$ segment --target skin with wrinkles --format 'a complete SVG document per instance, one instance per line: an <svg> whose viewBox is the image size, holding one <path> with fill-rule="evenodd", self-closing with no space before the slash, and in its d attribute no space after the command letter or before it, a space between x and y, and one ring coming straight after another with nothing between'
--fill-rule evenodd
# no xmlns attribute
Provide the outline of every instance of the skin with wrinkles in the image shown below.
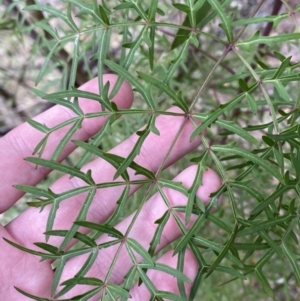
<svg viewBox="0 0 300 301"><path fill-rule="evenodd" d="M41 167L37 168L23 159L31 155L34 148L44 135L27 124L22 124L0 140L0 176L1 180L0 193L1 198L0 207L2 213L13 205L24 193L13 188L15 184L35 185L51 171ZM39 262L39 258L17 250L0 239L1 259L0 279L7 279L0 285L0 300L14 300L23 301L31 299L19 294L14 288L14 285L34 295L49 298L53 274L50 261ZM201 139L188 140L194 128L190 121L181 116L157 116L156 126L160 132L159 136L152 133L146 138L141 151L134 161L156 173L179 129L184 123L183 130L176 143L164 167L164 169L198 146ZM170 207L166 206L159 193L154 195L146 202L129 235L147 249L157 226L154 222L174 206L186 204L187 198L176 190L164 189L170 203ZM45 241L44 231L50 208L46 207L41 213L35 208L28 208L14 220L4 227L0 225L0 236L32 249L36 248L32 243ZM112 214L122 190L122 186L98 190L87 216L87 221L102 223ZM68 229L76 218L86 195L82 194L62 202L56 216L54 229ZM95 264L88 272L86 276L104 278L119 244L112 247L100 250ZM92 176L96 183L112 181L116 170L105 161L99 158L82 168L83 172L92 169ZM221 184L219 176L210 168L203 173L203 182L196 193L203 202L208 202L210 194L218 189ZM51 127L73 116L73 112L59 106L55 106L34 119ZM109 281L120 285L131 266L131 261L123 245ZM158 289L178 293L177 280L169 275L152 270L147 273ZM97 132L105 122L105 116L94 119L86 119L81 130L75 133L73 140L86 140ZM161 241L155 252L160 250L179 237L181 233L173 218L170 218L163 231ZM129 84L125 82L113 100L120 109L129 108L133 101L133 94ZM58 193L83 185L82 180L65 175L52 184L51 189ZM61 280L61 282L74 276L81 267L87 255L83 255L67 261ZM129 154L138 137L134 134L109 152L125 157ZM192 281L195 277L198 269L196 260L191 251L187 250L186 255L184 272ZM188 188L192 185L197 167L192 165L177 175L174 180L179 181ZM48 159L68 128L64 128L51 136L43 157ZM150 295L144 285L136 286L130 290L131 300L147 300ZM79 103L85 113L100 110L100 105L95 101L80 99ZM158 261L176 268L178 258L168 251ZM93 79L80 88L91 92L98 93L97 79ZM132 214L115 227L121 232L125 233L132 219ZM69 298L90 288L79 285L61 298ZM63 160L76 147L71 141L60 156L59 161ZM117 79L116 75L104 75L104 81L110 81L111 88ZM62 242L60 237L51 237L48 243L57 246ZM128 172L131 180L144 178L129 169ZM103 235L97 242L100 243L113 239ZM138 189L138 185L131 185L130 195ZM184 223L184 213L176 213ZM190 227L194 220L193 216L186 227ZM186 288L188 293L192 286L187 283ZM182 112L177 108L170 108L171 111ZM81 228L82 233L87 229Z"/></svg>

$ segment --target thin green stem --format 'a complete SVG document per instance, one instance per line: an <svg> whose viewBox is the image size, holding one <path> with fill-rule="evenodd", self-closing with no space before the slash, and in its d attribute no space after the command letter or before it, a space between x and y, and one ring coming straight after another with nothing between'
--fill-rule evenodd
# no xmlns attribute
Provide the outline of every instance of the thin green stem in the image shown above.
<svg viewBox="0 0 300 301"><path fill-rule="evenodd" d="M253 18L259 10L265 1L266 0L261 0L261 1L255 8L249 17L249 19ZM245 25L237 34L235 38L234 39L233 44L235 44L243 34L246 29L248 25Z"/></svg>
<svg viewBox="0 0 300 301"><path fill-rule="evenodd" d="M151 191L154 184L154 182L151 182L143 198L130 223L124 235L124 238L117 250L117 251L114 256L113 260L106 274L104 282L107 283L113 271L115 265L122 249L123 248L125 243L126 243L126 238L127 238L137 219L143 207L145 202L147 201L150 191Z"/></svg>
<svg viewBox="0 0 300 301"><path fill-rule="evenodd" d="M262 91L266 101L269 107L273 122L275 131L278 135L279 133L279 129L275 110L273 105L268 94L263 85L263 83L260 78L248 62L240 53L234 46L233 51L242 62L249 71L259 85Z"/></svg>
<svg viewBox="0 0 300 301"><path fill-rule="evenodd" d="M190 112L192 111L202 91L206 86L209 82L213 74L217 68L222 62L227 55L231 50L231 48L229 47L225 47L225 48L222 55L221 56L218 60L217 62L209 73L208 75L201 86L196 95L190 106L189 111Z"/></svg>

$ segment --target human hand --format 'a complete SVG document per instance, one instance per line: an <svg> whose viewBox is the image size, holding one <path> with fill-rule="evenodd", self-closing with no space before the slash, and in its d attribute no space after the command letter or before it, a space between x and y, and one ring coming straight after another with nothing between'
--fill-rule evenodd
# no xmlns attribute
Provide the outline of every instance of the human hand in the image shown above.
<svg viewBox="0 0 300 301"><path fill-rule="evenodd" d="M0 292L0 300L32 300L17 292L15 286L31 294L51 298L51 288L54 272L49 260L41 262L36 256L23 252L9 245L2 237L30 249L38 249L33 242L45 242L45 233L47 218L51 209L48 205L42 212L35 208L29 208L4 227L0 225L0 258L1 262L0 277L1 281ZM36 185L51 171L42 167L35 168L34 164L24 161L25 157L31 156L34 148L44 135L27 124L23 124L9 133L0 140L0 194L1 198L0 209L1 213L7 210L24 194L12 186L16 184ZM189 141L193 128L191 122L183 117L165 115L157 117L155 125L160 132L160 136L150 133L146 139L140 153L134 161L155 173L161 165L180 127L184 127L164 166L166 168L199 145L200 139ZM156 193L145 204L128 235L147 249L157 227L155 223L167 210L171 210L164 202L160 194ZM111 215L122 192L122 186L98 190L87 215L87 221L102 223ZM75 220L87 194L80 194L61 203L55 219L53 229L69 229ZM104 280L115 254L120 246L121 242L108 248L99 250L96 262L87 273L85 277L94 277ZM92 170L93 181L100 183L112 181L116 170L107 162L99 158L82 168L83 171ZM118 285L124 281L124 277L133 264L124 246L123 246L108 281ZM208 202L210 194L218 189L222 183L214 170L208 169L203 174L202 184L196 193L203 202ZM159 290L178 293L177 279L161 271L149 270L147 274L150 279ZM55 106L34 119L51 127L71 117L72 112L63 107ZM105 117L85 120L81 129L71 139L86 140L97 132L105 122ZM163 231L160 243L156 249L156 253L182 235L174 219L170 217ZM73 278L87 258L86 254L67 260L60 282ZM54 182L50 189L56 194L84 185L77 177L71 179L66 175ZM113 100L120 110L131 106L133 99L131 87L125 82ZM185 257L184 272L192 281L196 276L198 265L193 253L187 249ZM138 137L136 133L113 149L111 153L126 157L132 149ZM190 166L174 178L188 188L192 185L197 166ZM164 188L164 192L172 206L186 205L187 197L177 191ZM131 300L148 300L151 295L143 283L141 286L136 285L130 290ZM50 137L43 157L48 158L66 132L65 128ZM80 100L80 106L85 113L99 111L99 103L88 100ZM167 252L158 261L176 269L177 256L172 257L172 252ZM75 287L61 298L65 299L85 292L92 287L80 286ZM93 79L80 88L97 94L98 87L97 79ZM124 234L133 217L132 214L114 227ZM58 160L62 160L75 149L75 145L70 142ZM61 237L51 236L48 243L59 248ZM127 169L131 180L141 180L143 176L135 174L133 170ZM104 81L110 81L112 87L116 80L115 75L104 75ZM104 235L96 241L102 243L111 239ZM138 185L130 185L130 195L138 189ZM183 222L184 218L183 213L175 213ZM186 228L190 227L194 220L193 215ZM192 285L187 284L186 289L189 294ZM97 300L100 294L88 300ZM172 111L180 112L178 108L171 108ZM138 261L143 259L137 256ZM84 232L87 228L79 230Z"/></svg>

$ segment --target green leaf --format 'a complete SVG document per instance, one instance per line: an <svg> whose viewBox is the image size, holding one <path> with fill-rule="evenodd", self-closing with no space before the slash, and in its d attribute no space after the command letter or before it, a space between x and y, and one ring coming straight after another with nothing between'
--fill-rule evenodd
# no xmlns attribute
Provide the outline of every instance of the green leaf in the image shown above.
<svg viewBox="0 0 300 301"><path fill-rule="evenodd" d="M151 76L141 72L138 72L139 77L140 77L146 81L146 82L150 83L165 93L173 100L174 100L175 104L185 112L188 112L188 107L185 101L182 99L180 94L176 94L174 90L169 87L165 82L162 82Z"/></svg>
<svg viewBox="0 0 300 301"><path fill-rule="evenodd" d="M246 131L242 128L234 123L234 121L229 121L217 119L216 124L227 130L236 134L247 141L255 145L260 145L260 142Z"/></svg>
<svg viewBox="0 0 300 301"><path fill-rule="evenodd" d="M85 234L79 233L81 232L76 232L74 236L74 238L75 238L85 244L91 247L96 247L97 245L95 241L91 238ZM68 230L50 230L52 231L47 231L43 234L45 234L49 236L59 236L64 237L68 234Z"/></svg>
<svg viewBox="0 0 300 301"><path fill-rule="evenodd" d="M130 290L133 285L135 279L136 279L135 275L137 271L137 270L135 266L133 266L124 277L124 279L123 288L128 291ZM128 299L124 296L122 296L120 300L121 301L127 301Z"/></svg>
<svg viewBox="0 0 300 301"><path fill-rule="evenodd" d="M72 137L82 126L83 119L82 118L78 118L72 126L60 141L51 157L51 160L55 161L58 160L59 157L63 151L66 147Z"/></svg>
<svg viewBox="0 0 300 301"><path fill-rule="evenodd" d="M201 27L205 25L207 23L199 25L201 21L205 20L205 18L209 12L211 8L210 4L205 0L196 0L194 3L194 8L193 6L194 13L196 17L196 21L197 27L201 28ZM184 43L187 40L190 33L190 30L180 28L177 33L175 38L174 39L172 44L171 49L172 50L178 47ZM191 25L189 16L187 15L182 25L183 27L187 28L191 28Z"/></svg>
<svg viewBox="0 0 300 301"><path fill-rule="evenodd" d="M257 103L254 98L251 94L247 93L246 96L247 101L250 108L253 114L256 115L257 113L258 107Z"/></svg>
<svg viewBox="0 0 300 301"><path fill-rule="evenodd" d="M48 70L48 65L53 55L60 43L58 41L52 48L50 52L48 54L44 61L42 66L37 77L36 76L35 85L38 85Z"/></svg>
<svg viewBox="0 0 300 301"><path fill-rule="evenodd" d="M270 79L274 80L280 78L282 74L283 74L286 69L286 68L290 66L290 61L292 57L291 56L289 57L284 59L284 60L280 66L277 70L273 77Z"/></svg>
<svg viewBox="0 0 300 301"><path fill-rule="evenodd" d="M98 13L97 8L93 5L80 0L67 0L65 1L70 2L76 5L80 10L80 14L85 13L93 17L94 20L98 23L105 25L105 24ZM77 15L78 17L78 14Z"/></svg>
<svg viewBox="0 0 300 301"><path fill-rule="evenodd" d="M122 77L128 81L131 85L135 87L135 88L143 97L147 104L149 108L154 109L154 105L148 97L145 91L146 91L145 87L129 72L125 69L117 64L111 61L109 61L105 59L104 62L110 69L117 73Z"/></svg>
<svg viewBox="0 0 300 301"><path fill-rule="evenodd" d="M268 206L273 203L276 199L280 197L287 191L294 188L294 185L282 185L272 193L264 200L253 209L251 213L253 215L255 215L259 213L263 210Z"/></svg>
<svg viewBox="0 0 300 301"><path fill-rule="evenodd" d="M290 96L289 94L281 82L275 80L270 83L272 83L282 99L283 99L288 102L290 101Z"/></svg>
<svg viewBox="0 0 300 301"><path fill-rule="evenodd" d="M117 169L124 161L124 158L121 157L113 154L105 153L100 149L97 146L89 144L79 140L73 140L73 143L78 146L85 150L89 153L94 154L99 157L102 158L109 163L114 167ZM126 170L125 172L121 174L122 178L126 181L130 180L127 172Z"/></svg>
<svg viewBox="0 0 300 301"><path fill-rule="evenodd" d="M14 287L19 293L25 296L30 298L31 299L38 301L54 301L54 299L46 299L43 297L38 297L34 295L28 293L21 289L17 287ZM60 300L63 301L67 301L65 300Z"/></svg>
<svg viewBox="0 0 300 301"><path fill-rule="evenodd" d="M16 20L12 19L2 22L0 22L0 30L12 30L16 27L17 23Z"/></svg>
<svg viewBox="0 0 300 301"><path fill-rule="evenodd" d="M81 116L85 115L84 114L84 113L81 109L78 103L73 101L72 103L70 100L62 99L48 99L46 100L52 103L58 104L67 108L73 111L76 115ZM46 97L46 95L47 94L43 93L42 98ZM38 91L39 90L33 89L35 90L34 92ZM74 122L76 119L75 117L75 119L73 118ZM52 130L53 132L53 127Z"/></svg>
<svg viewBox="0 0 300 301"><path fill-rule="evenodd" d="M60 10L56 9L49 5L43 5L37 4L39 5L33 5L25 6L23 9L23 10L28 11L38 11L45 12L49 13L49 14L59 18L69 25L69 27L75 31L76 33L78 30L78 29L74 22L70 21L66 15Z"/></svg>
<svg viewBox="0 0 300 301"><path fill-rule="evenodd" d="M155 253L156 248L160 243L161 236L166 224L168 221L170 217L170 212L171 211L167 210L160 219L156 220L155 223L158 224L152 239L149 245L148 254L149 252L150 256L153 256Z"/></svg>
<svg viewBox="0 0 300 301"><path fill-rule="evenodd" d="M273 23L273 27L276 28L282 20L286 19L288 16L287 12L283 14L277 15L264 16L247 18L248 19L240 19L231 23L231 24L233 27L238 26L243 26L253 24L265 23L265 22L269 23Z"/></svg>
<svg viewBox="0 0 300 301"><path fill-rule="evenodd" d="M113 118L113 115L111 115L106 121L102 127L98 132L98 133L94 135L91 139L90 143L87 145L91 145L94 146L98 149L103 137L107 134L107 130L108 132L111 125L112 124L110 124ZM91 156L92 152L89 151L85 149L85 152L81 156L77 163L76 162L75 168L80 169L84 166ZM81 146L80 144L76 144L77 141L72 140L74 141L72 142L79 146ZM79 142L80 143L81 142L85 147L85 143L80 141ZM83 147L82 147L83 149L85 148Z"/></svg>
<svg viewBox="0 0 300 301"><path fill-rule="evenodd" d="M37 242L33 244L36 245L38 247L55 255L57 255L59 252L58 248L49 244L40 242Z"/></svg>
<svg viewBox="0 0 300 301"><path fill-rule="evenodd" d="M260 231L259 234L266 242L274 252L275 253L277 253L280 258L283 258L283 253L280 246L277 241L273 240L267 232L268 231ZM280 226L282 226L281 224Z"/></svg>
<svg viewBox="0 0 300 301"><path fill-rule="evenodd" d="M149 36L151 42L151 46L149 46L149 59L150 69L153 70L154 66L154 62L155 46L155 27L150 27L150 31ZM152 0L154 1L156 0Z"/></svg>
<svg viewBox="0 0 300 301"><path fill-rule="evenodd" d="M238 155L264 168L268 171L281 182L283 183L284 181L281 175L275 167L269 161L265 160L246 150L243 150L233 146L229 145L214 145L211 147L213 151L234 154Z"/></svg>
<svg viewBox="0 0 300 301"><path fill-rule="evenodd" d="M289 215L282 217L277 217L271 220L266 221L262 222L258 222L258 223L254 225L244 229L238 232L236 236L238 236L238 237L247 235L259 232L259 231L266 230L266 229L279 224L283 223L288 222L291 220L291 216Z"/></svg>
<svg viewBox="0 0 300 301"><path fill-rule="evenodd" d="M205 119L199 126L195 129L190 138L190 142L191 141L206 128L209 126L219 117L227 110L230 110L244 98L245 94L246 93L242 93L238 95L230 101L224 105L222 105ZM199 116L195 115L196 118Z"/></svg>
<svg viewBox="0 0 300 301"><path fill-rule="evenodd" d="M231 247L237 250L250 251L257 251L261 250L270 249L270 246L266 243L257 243L253 242L255 243L233 243L232 242Z"/></svg>
<svg viewBox="0 0 300 301"><path fill-rule="evenodd" d="M186 209L185 223L187 224L189 222L192 212L195 202L196 194L198 189L202 184L202 179L203 173L206 169L206 162L208 154L207 150L206 152L205 150L201 159L198 163L197 171L195 177L194 175L194 180L189 190L188 191L188 197ZM203 205L200 209L204 212L205 211L205 207Z"/></svg>
<svg viewBox="0 0 300 301"><path fill-rule="evenodd" d="M77 217L76 216L76 221L79 221L86 220L87 214L90 207L93 201L97 190L95 189L91 189L88 194L85 200ZM63 250L69 243L73 238L77 231L79 227L79 225L76 225L74 222L68 231L68 234L65 236L63 241L60 245L59 250Z"/></svg>
<svg viewBox="0 0 300 301"><path fill-rule="evenodd" d="M102 5L99 5L99 13L104 24L109 25L109 19L105 11L105 10Z"/></svg>
<svg viewBox="0 0 300 301"><path fill-rule="evenodd" d="M298 285L300 285L300 268L298 262L299 259L295 258L294 254L292 252L288 247L286 243L284 242L282 245L282 249L286 257L289 261L291 265L294 272L295 277L297 281Z"/></svg>
<svg viewBox="0 0 300 301"><path fill-rule="evenodd" d="M188 14L190 13L190 7L188 5L177 3L172 3L173 6L179 10Z"/></svg>
<svg viewBox="0 0 300 301"><path fill-rule="evenodd" d="M151 0L151 3L149 5L148 15L148 19L150 22L154 20L155 20L155 15L157 11L158 1L159 0Z"/></svg>
<svg viewBox="0 0 300 301"><path fill-rule="evenodd" d="M267 263L274 254L275 253L271 250L262 257L257 264L255 268L255 272L258 279L264 289L269 296L273 298L274 297L274 293L262 271L262 267Z"/></svg>
<svg viewBox="0 0 300 301"><path fill-rule="evenodd" d="M115 223L118 217L123 217L124 213L124 209L125 203L128 198L130 190L130 185L126 185L120 197L116 203L116 207L113 213L106 222L106 224L111 225Z"/></svg>
<svg viewBox="0 0 300 301"><path fill-rule="evenodd" d="M223 266L220 266L220 265L215 268L215 271L217 271L229 274L235 277L246 280L247 278L242 274L236 270L235 269Z"/></svg>
<svg viewBox="0 0 300 301"><path fill-rule="evenodd" d="M145 130L138 132L137 133L137 134L139 137L132 150L131 151L119 167L115 175L114 174L114 179L115 179L121 175L122 173L126 171L126 170L131 164L135 158L140 152L142 146L145 140L149 134L150 132L150 125L151 123L149 122Z"/></svg>
<svg viewBox="0 0 300 301"><path fill-rule="evenodd" d="M132 8L136 8L135 7L133 3L126 2L124 2L114 7L113 9L117 11L118 10L123 10Z"/></svg>
<svg viewBox="0 0 300 301"><path fill-rule="evenodd" d="M157 291L155 295L157 299L158 298L161 298L161 300L167 300L182 301L182 297L173 293L165 291Z"/></svg>
<svg viewBox="0 0 300 301"><path fill-rule="evenodd" d="M193 301L198 293L204 273L206 272L206 267L202 266L198 268L198 270L195 278L191 289L189 301Z"/></svg>
<svg viewBox="0 0 300 301"><path fill-rule="evenodd" d="M135 240L131 238L127 238L126 242L126 246L127 246L131 248L141 256L145 262L147 262L150 267L154 266L154 263L152 258L149 254L143 247L142 245Z"/></svg>
<svg viewBox="0 0 300 301"><path fill-rule="evenodd" d="M220 253L221 253L224 247L214 242L209 240L202 237L197 236L192 238L193 243L200 245L201 247L205 247L210 249L219 254ZM243 265L240 260L231 254L231 252L227 252L225 255L225 257L240 268L243 268ZM231 231L233 230L231 229L230 229Z"/></svg>
<svg viewBox="0 0 300 301"><path fill-rule="evenodd" d="M138 36L134 41L134 42L130 43L130 50L126 56L124 54L123 64L119 67L122 67L119 71L114 70L113 68L118 68L120 64L116 64L108 67L120 75L120 76L115 84L110 94L110 98L114 97L116 95L124 80L124 78L129 79L122 75L122 73L121 69L126 69L122 71L126 73L131 65L136 56L136 53L140 47L145 38L145 34L147 34L148 27L144 26L141 30ZM143 91L139 88L139 94L140 92L142 96L144 96ZM134 78L130 73L126 75L131 77L130 78L134 79ZM146 101L151 101L151 99L149 100L145 98ZM140 87L136 86L136 90ZM130 82L133 86L135 85ZM104 63L107 65L105 61ZM146 15L145 18L146 20Z"/></svg>
<svg viewBox="0 0 300 301"><path fill-rule="evenodd" d="M111 164L117 169L120 167L125 160L124 158L117 155L108 153L104 153L103 151L96 147L87 143L77 140L72 141L78 146L79 146L88 151L102 158ZM155 179L155 176L153 172L149 170L134 162L131 162L129 166L131 168L136 171L136 174L140 174L145 176L150 179ZM128 181L129 179L128 173L125 171L122 175L125 181Z"/></svg>
<svg viewBox="0 0 300 301"><path fill-rule="evenodd" d="M109 236L121 239L123 238L123 234L121 232L114 228L110 226L104 225L86 221L75 221L74 223L77 225L81 226L98 231L99 232L108 234Z"/></svg>
<svg viewBox="0 0 300 301"><path fill-rule="evenodd" d="M180 240L176 247L174 249L174 255L176 254L185 247L186 247L189 242L194 235L200 228L205 221L208 214L213 205L213 202L210 202L206 207L206 209L204 213L199 215L196 220L192 226L183 236Z"/></svg>
<svg viewBox="0 0 300 301"><path fill-rule="evenodd" d="M130 298L131 298L131 296L128 291L118 285L112 283L108 283L107 285L107 289L111 290L114 294L116 294L121 297Z"/></svg>
<svg viewBox="0 0 300 301"><path fill-rule="evenodd" d="M44 259L55 259L59 258L59 255L55 255L46 253L33 250L29 249L17 244L12 241L9 240L4 237L3 236L4 241L8 242L7 243L20 250L27 253L38 256Z"/></svg>
<svg viewBox="0 0 300 301"><path fill-rule="evenodd" d="M219 218L212 214L211 214L207 216L207 219L216 225L223 230L229 233L231 232L232 226L230 225L225 221L221 218Z"/></svg>
<svg viewBox="0 0 300 301"><path fill-rule="evenodd" d="M74 278L66 280L67 281L62 282L61 286L62 285L78 285L76 284L84 285L101 286L102 288L103 284L103 281L99 280L101 279L90 277L74 277Z"/></svg>
<svg viewBox="0 0 300 301"><path fill-rule="evenodd" d="M233 34L232 30L231 21L229 17L225 15L224 11L221 4L216 0L207 0L209 4L210 4L212 8L217 14L220 18L222 22L220 25L221 27L224 31L227 37L228 42L232 42L233 40Z"/></svg>
<svg viewBox="0 0 300 301"><path fill-rule="evenodd" d="M88 175L71 167L62 164L52 160L48 160L40 158L32 157L26 157L25 160L32 163L46 167L51 169L60 171L67 174L77 177L81 179L88 184L93 185L95 184L91 178L87 176Z"/></svg>
<svg viewBox="0 0 300 301"><path fill-rule="evenodd" d="M140 277L147 289L150 293L152 295L154 295L156 292L157 291L156 288L152 282L143 270L143 269L138 266L137 269ZM148 300L150 301L155 300L152 298Z"/></svg>
<svg viewBox="0 0 300 301"><path fill-rule="evenodd" d="M109 102L104 101L104 99L98 94L93 93L86 91L75 89L71 89L73 90L68 90L54 93L46 95L44 98L44 99L49 100L61 99L74 97L85 98L98 101L101 104L107 109L110 111L112 110L111 105Z"/></svg>
<svg viewBox="0 0 300 301"><path fill-rule="evenodd" d="M33 127L39 131L47 134L48 132L49 134L50 130L45 124L42 124L32 119L28 118L26 118L26 122L30 124Z"/></svg>
<svg viewBox="0 0 300 301"><path fill-rule="evenodd" d="M176 58L176 59L172 61L171 65L167 72L166 76L163 82L168 84L173 76L179 65L186 60L189 46L191 39L189 35L189 37L183 44L183 46L179 54Z"/></svg>
<svg viewBox="0 0 300 301"><path fill-rule="evenodd" d="M211 266L210 266L206 277L208 277L219 265L219 264L223 259L229 251L229 249L235 238L238 230L238 223L236 223L233 229L230 237L216 259Z"/></svg>
<svg viewBox="0 0 300 301"><path fill-rule="evenodd" d="M79 41L80 35L77 35L74 40L73 55L72 63L70 72L69 73L69 89L73 89L71 88L74 87L76 82L77 71L79 55Z"/></svg>
<svg viewBox="0 0 300 301"><path fill-rule="evenodd" d="M165 187L167 187L169 188L180 192L186 196L188 195L187 188L182 185L182 182L177 182L172 180L162 179L158 179L158 183L159 183Z"/></svg>
<svg viewBox="0 0 300 301"><path fill-rule="evenodd" d="M38 187L36 187L25 185L14 185L15 188L23 191L27 193L28 193L32 194L37 197L43 197L51 199L55 198L58 195L54 193L49 189L46 190Z"/></svg>
<svg viewBox="0 0 300 301"><path fill-rule="evenodd" d="M254 36L248 40L242 41L236 43L236 46L244 48L247 50L251 50L252 47L261 44L271 45L274 43L280 43L289 41L293 40L297 40L300 39L300 33L296 33L282 34L274 36L259 36L259 32L256 32Z"/></svg>
<svg viewBox="0 0 300 301"><path fill-rule="evenodd" d="M160 271L168 274L174 276L174 277L187 283L192 283L192 281L184 274L175 268L173 268L168 265L156 262L155 263L154 265L150 263L150 264L147 262L142 262L138 265L144 269L150 269Z"/></svg>
<svg viewBox="0 0 300 301"><path fill-rule="evenodd" d="M182 273L183 273L184 269L184 265L186 252L186 249L182 249L178 254L177 264L176 269ZM182 280L178 279L177 280L177 284L181 298L183 299L181 300L187 300L187 295L184 283Z"/></svg>
<svg viewBox="0 0 300 301"><path fill-rule="evenodd" d="M240 88L244 91L242 92L246 92L250 89L249 88L245 80L241 78L239 80L239 84Z"/></svg>

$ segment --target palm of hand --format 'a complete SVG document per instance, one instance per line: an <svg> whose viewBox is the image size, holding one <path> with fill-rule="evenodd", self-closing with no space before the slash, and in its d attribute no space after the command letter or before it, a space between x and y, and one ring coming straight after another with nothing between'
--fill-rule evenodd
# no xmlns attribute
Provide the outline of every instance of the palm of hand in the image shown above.
<svg viewBox="0 0 300 301"><path fill-rule="evenodd" d="M22 196L22 193L11 186L19 184L35 185L48 174L49 170L40 167L36 170L33 164L27 162L22 159L30 155L42 136L27 124L19 126L0 141L0 152L2 160L0 164L1 178L0 194L3 199L0 205L1 212L5 211ZM0 300L31 300L15 290L14 286L35 295L51 298L51 288L54 272L50 261L39 262L39 258L14 248L2 239L0 243L1 257L0 279L5 279L0 288ZM156 126L160 132L159 136L151 133L144 143L141 153L136 157L135 162L155 172L159 169L174 139L179 127L185 126L164 166L165 168L199 145L200 141L196 139L190 144L189 138L193 130L193 125L183 117L161 116L156 119ZM45 241L46 220L50 210L49 205L39 215L36 208L29 208L8 225L0 227L0 236L31 249L37 248L32 243ZM154 223L169 209L159 194L154 194L144 206L128 236L139 242L147 250L158 225ZM122 192L123 186L98 190L87 215L87 221L102 223L111 215ZM75 220L87 194L80 194L61 203L53 229L69 229ZM121 242L99 252L95 263L87 273L86 277L94 277L104 280L115 254L120 246ZM112 180L116 170L103 159L97 159L82 168L83 172L92 169L92 175L96 183L104 183ZM126 274L132 265L132 261L123 245L108 281L117 284L122 283ZM204 172L202 184L197 193L201 200L207 202L211 193L220 187L220 180L214 171L209 169ZM178 293L176 278L161 272L151 270L147 274L157 289ZM36 117L39 122L52 126L70 117L71 113L62 107L57 106ZM95 134L106 120L102 117L97 120L85 120L82 128L72 139L85 140ZM164 229L161 240L156 252L180 236L181 232L171 216ZM61 282L73 277L84 263L88 255L83 255L67 261L61 278ZM64 176L51 185L51 190L58 194L84 184L78 179ZM125 82L113 100L120 109L130 107L133 96L129 85ZM191 251L186 251L184 272L192 281L197 274L198 265ZM137 135L134 135L110 151L125 158L137 141ZM191 165L174 179L189 188L192 184L197 168ZM186 197L179 192L169 189L163 189L172 207L186 204ZM130 292L133 300L147 300L150 296L147 287L135 285ZM65 133L61 130L55 137L51 137L45 155L47 159ZM167 251L158 261L176 269L177 258ZM84 112L99 110L98 103L81 99L80 104ZM77 286L62 297L63 299L80 294L90 289L84 286ZM114 228L125 234L133 216L129 216ZM93 92L97 92L97 80L93 79L81 88ZM60 162L75 148L74 144L70 143L59 158ZM51 237L48 243L59 247L62 241L61 237ZM128 169L130 180L144 178ZM104 80L109 80L112 84L117 80L114 75L106 75ZM103 235L96 243L105 242L112 239ZM138 189L138 185L131 185L129 194L133 193ZM184 222L184 214L176 213ZM192 285L186 284L187 293ZM180 112L178 108L171 108L172 111ZM192 218L187 227L191 225L194 219ZM71 248L72 242L66 248ZM136 260L142 260L139 255ZM79 231L86 231L86 227Z"/></svg>

